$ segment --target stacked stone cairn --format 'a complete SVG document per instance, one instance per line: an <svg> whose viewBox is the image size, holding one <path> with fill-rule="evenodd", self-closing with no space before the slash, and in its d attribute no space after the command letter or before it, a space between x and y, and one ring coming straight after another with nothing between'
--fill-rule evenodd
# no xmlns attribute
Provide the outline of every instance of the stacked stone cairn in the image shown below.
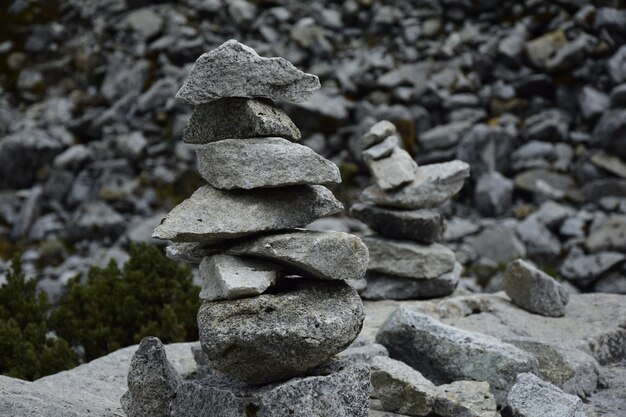
<svg viewBox="0 0 626 417"><path fill-rule="evenodd" d="M453 251L439 243L445 228L445 221L438 208L459 192L469 174L469 165L459 160L442 163L419 166L408 153L400 147L401 141L393 124L388 121L380 121L358 140L363 158L371 173L374 183L363 191L361 198L363 202L352 206L351 214L369 226L378 234L362 237L369 250L370 261L366 277L367 286L361 296L367 299L412 299L436 297L451 294L456 288L462 271L461 264L457 262Z"/></svg>
<svg viewBox="0 0 626 417"><path fill-rule="evenodd" d="M345 233L308 231L300 228L319 218L339 212L344 207L324 185L341 182L338 167L306 147L295 143L301 134L292 121L272 100L299 102L308 99L319 86L318 77L301 72L283 58L262 58L252 49L232 39L197 60L176 97L196 107L183 135L184 142L197 144L198 170L207 184L172 210L155 230L153 237L174 241L167 251L171 258L198 263L203 282L198 322L202 352L211 372L201 379L182 380L167 361L164 348L156 338L145 338L131 362L128 391L121 401L128 416L309 416L366 417L368 412L370 370L365 363L344 362L334 357L358 336L364 319L363 305L358 294L346 281L363 279L368 263L368 250L358 237Z"/></svg>

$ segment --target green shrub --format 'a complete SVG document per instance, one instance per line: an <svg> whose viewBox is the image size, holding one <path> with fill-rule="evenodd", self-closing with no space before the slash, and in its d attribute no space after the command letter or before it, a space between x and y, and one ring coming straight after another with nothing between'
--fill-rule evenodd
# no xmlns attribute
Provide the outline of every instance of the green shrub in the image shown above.
<svg viewBox="0 0 626 417"><path fill-rule="evenodd" d="M7 282L0 287L0 374L22 379L34 380L40 377L76 366L78 362L78 358L65 340L51 336L48 315L50 307L46 293L37 293L35 280L26 280L20 258L17 256L13 258L11 266L6 277Z"/></svg>
<svg viewBox="0 0 626 417"><path fill-rule="evenodd" d="M53 311L51 319L57 334L72 345L84 349L84 360L89 361L123 347L138 343L147 335L157 336L166 343L197 340L198 335L196 317L200 302L198 297L199 288L192 283L191 268L181 267L161 254L158 248L144 244L130 246L130 259L121 270L113 260L106 268L92 267L84 284L77 277L69 282L57 308Z"/></svg>

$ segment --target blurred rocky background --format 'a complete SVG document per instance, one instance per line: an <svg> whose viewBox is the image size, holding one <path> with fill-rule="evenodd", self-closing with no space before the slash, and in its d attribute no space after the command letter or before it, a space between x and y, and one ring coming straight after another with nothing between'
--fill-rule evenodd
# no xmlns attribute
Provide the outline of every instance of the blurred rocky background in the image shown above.
<svg viewBox="0 0 626 417"><path fill-rule="evenodd" d="M466 268L462 286L472 291L500 291L504 267L512 258L527 257L552 275L562 277L572 291L626 292L626 3L622 0L591 1L579 0L358 0L336 1L205 0L167 1L127 0L0 0L0 283L11 253L22 250L25 269L54 300L67 280L109 260L126 261L129 243L150 241L151 232L169 210L199 186L193 149L179 140L192 108L174 102L174 95L197 56L234 37L266 56L282 56L304 71L319 75L323 88L310 102L283 106L303 132L303 143L340 165L344 183L333 190L347 207L358 200L358 191L370 182L355 141L374 123L385 118L398 126L405 147L420 165L458 158L471 164L472 178L454 202L443 208L449 220L445 240ZM324 221L315 227L345 230L363 229L356 221L343 218Z"/></svg>

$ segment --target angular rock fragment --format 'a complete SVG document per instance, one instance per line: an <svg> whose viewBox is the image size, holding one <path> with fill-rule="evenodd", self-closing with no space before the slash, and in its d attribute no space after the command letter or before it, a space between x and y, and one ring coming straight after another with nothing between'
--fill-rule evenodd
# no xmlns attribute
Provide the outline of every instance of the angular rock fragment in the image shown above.
<svg viewBox="0 0 626 417"><path fill-rule="evenodd" d="M442 204L459 192L463 185L464 179L469 176L469 165L461 161L452 161L450 162L419 166L414 181L406 186L390 192L382 189L377 185L372 185L363 191L363 200L379 205L409 209L430 208L436 207Z"/></svg>
<svg viewBox="0 0 626 417"><path fill-rule="evenodd" d="M356 204L351 207L350 211L351 215L365 223L382 236L399 239L407 239L422 243L432 243L440 240L445 228L445 223L439 211L426 209L408 210L396 210L369 204Z"/></svg>
<svg viewBox="0 0 626 417"><path fill-rule="evenodd" d="M220 190L207 185L199 189L189 198L174 208L154 231L153 238L183 242L194 241L213 242L240 237L263 231L280 230L303 226L317 219L341 211L342 205L324 186L297 186L277 188L269 190Z"/></svg>
<svg viewBox="0 0 626 417"><path fill-rule="evenodd" d="M598 252L604 250L614 250L622 253L626 252L626 216L613 216L610 217L596 229L592 230L587 238L585 243L588 249L592 252Z"/></svg>
<svg viewBox="0 0 626 417"><path fill-rule="evenodd" d="M418 279L429 279L438 277L453 270L455 262L455 253L441 244L422 245L408 241L393 240L370 236L361 238L369 250L370 260L368 269L372 271L402 277Z"/></svg>
<svg viewBox="0 0 626 417"><path fill-rule="evenodd" d="M205 257L218 254L223 252L222 248L218 245L205 244L198 242L174 242L166 247L165 253L168 258L177 261L195 264L200 264Z"/></svg>
<svg viewBox="0 0 626 417"><path fill-rule="evenodd" d="M417 174L417 164L405 150L396 147L389 156L381 159L366 159L366 162L377 186L386 191L400 187L413 181Z"/></svg>
<svg viewBox="0 0 626 417"><path fill-rule="evenodd" d="M443 417L495 417L497 407L494 396L490 391L490 387L489 383L482 381L456 381L449 384L437 386L436 391L437 396L433 408L433 412L437 415Z"/></svg>
<svg viewBox="0 0 626 417"><path fill-rule="evenodd" d="M350 344L360 332L364 318L363 306L357 293L345 283L336 281L307 280L298 278L289 280L268 294L263 294L256 297L228 301L204 302L198 314L198 323L202 347L212 367L245 382L253 384L263 384L305 374L309 370L321 364Z"/></svg>
<svg viewBox="0 0 626 417"><path fill-rule="evenodd" d="M595 281L603 274L616 266L626 260L626 256L624 253L607 251L586 255L578 248L574 247L570 251L568 255L562 263L559 269L560 275L580 286L585 287L591 284Z"/></svg>
<svg viewBox="0 0 626 417"><path fill-rule="evenodd" d="M194 105L204 104L225 97L262 97L271 99L298 102L307 100L320 86L319 80L317 76L305 73L297 69L290 63L282 58L267 58L261 57L251 48L231 39L213 50L200 56L196 61L183 85L176 95L177 100Z"/></svg>
<svg viewBox="0 0 626 417"><path fill-rule="evenodd" d="M391 357L403 361L419 371L434 383L444 383L452 381L469 379L489 382L498 404L502 404L507 391L513 383L517 374L537 370L537 360L530 354L510 344L504 343L488 335L459 329L442 323L428 316L399 307L390 315L377 334L376 341L388 348Z"/></svg>
<svg viewBox="0 0 626 417"><path fill-rule="evenodd" d="M400 138L396 135L391 135L386 138L381 142L375 145L370 147L362 152L363 159L367 161L370 160L378 160L390 156L396 147L400 146Z"/></svg>
<svg viewBox="0 0 626 417"><path fill-rule="evenodd" d="M267 262L228 255L221 254L204 258L200 264L199 270L203 280L203 285L200 294L200 299L209 301L229 299L236 299L261 294L271 286L275 284L282 274L279 268Z"/></svg>
<svg viewBox="0 0 626 417"><path fill-rule="evenodd" d="M221 189L250 189L264 187L278 187L294 185L308 185L338 183L342 181L338 167L333 163L319 155L309 148L281 138L256 138L247 140L231 139L222 140L198 147L197 152L199 174L213 187Z"/></svg>
<svg viewBox="0 0 626 417"><path fill-rule="evenodd" d="M578 397L565 393L552 384L544 381L531 373L521 373L517 377L513 386L507 396L506 405L501 414L506 417L529 417L548 416L587 417L582 401Z"/></svg>
<svg viewBox="0 0 626 417"><path fill-rule="evenodd" d="M293 269L292 273L302 273L319 279L332 280L354 280L362 278L365 273L369 259L367 247L357 236L340 232L321 232L304 230L294 231L257 237L235 245L227 249L227 253L257 257L273 261Z"/></svg>
<svg viewBox="0 0 626 417"><path fill-rule="evenodd" d="M300 141L301 133L287 114L269 100L237 98L225 98L195 107L191 118L183 132L183 142L194 144L203 144L228 139L243 139L259 137L281 137L293 141Z"/></svg>
<svg viewBox="0 0 626 417"><path fill-rule="evenodd" d="M528 311L548 316L558 317L563 315L565 311L565 306L569 300L569 294L565 288L553 278L543 272L527 262L522 260L517 260L512 262L507 266L504 284L506 293L514 303Z"/></svg>
<svg viewBox="0 0 626 417"><path fill-rule="evenodd" d="M394 124L388 121L384 120L373 125L367 133L359 138L358 144L360 148L364 150L383 141L386 138L394 134L397 130Z"/></svg>

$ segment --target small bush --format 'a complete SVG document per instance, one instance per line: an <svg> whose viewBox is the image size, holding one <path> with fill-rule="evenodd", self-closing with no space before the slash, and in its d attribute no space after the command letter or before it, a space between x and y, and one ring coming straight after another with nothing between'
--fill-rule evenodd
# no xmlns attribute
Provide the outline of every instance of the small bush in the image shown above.
<svg viewBox="0 0 626 417"><path fill-rule="evenodd" d="M91 268L85 283L81 283L79 278L71 280L52 315L51 320L58 335L69 342L71 346L82 347L86 362L123 347L138 343L147 335L157 336L166 343L197 340L198 335L196 317L200 304L198 287L193 285L191 269L187 266L181 267L161 254L158 248L144 244L130 246L130 259L121 270L113 260L106 268Z"/></svg>
<svg viewBox="0 0 626 417"><path fill-rule="evenodd" d="M46 293L37 293L35 280L27 280L22 269L21 259L16 256L13 260L4 285L0 286L0 374L22 379L32 380L76 366L78 362L78 358L65 340L52 336L48 318L48 314L50 307Z"/></svg>

